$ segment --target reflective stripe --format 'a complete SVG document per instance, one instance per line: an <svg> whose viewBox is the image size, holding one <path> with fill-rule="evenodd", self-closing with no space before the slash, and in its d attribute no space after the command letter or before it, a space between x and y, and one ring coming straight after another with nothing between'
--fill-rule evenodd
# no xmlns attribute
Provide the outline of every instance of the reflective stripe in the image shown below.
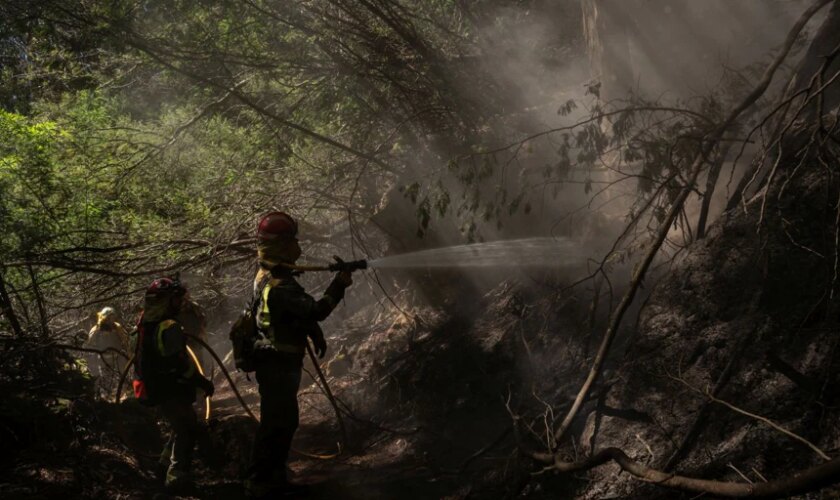
<svg viewBox="0 0 840 500"><path fill-rule="evenodd" d="M274 332L271 322L271 316L269 306L269 297L272 287L281 283L280 279L272 278L264 285L262 292L262 305L258 313L257 322L258 327L273 344L275 343Z"/></svg>
<svg viewBox="0 0 840 500"><path fill-rule="evenodd" d="M163 333L177 322L171 319L169 320L165 320L160 323L159 324L157 332L157 345L159 352L162 356L166 355L164 342L163 337Z"/></svg>
<svg viewBox="0 0 840 500"><path fill-rule="evenodd" d="M272 279L265 285L262 291L262 306L259 315L258 325L262 330L267 331L270 329L271 324L271 320L268 302L269 295L272 287L276 280Z"/></svg>

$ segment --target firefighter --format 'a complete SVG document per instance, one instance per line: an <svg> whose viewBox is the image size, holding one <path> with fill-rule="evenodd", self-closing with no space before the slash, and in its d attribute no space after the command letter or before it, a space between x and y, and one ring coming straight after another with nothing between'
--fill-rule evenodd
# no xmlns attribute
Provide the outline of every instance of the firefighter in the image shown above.
<svg viewBox="0 0 840 500"><path fill-rule="evenodd" d="M272 212L261 219L257 233L258 252L260 269L254 282L254 293L258 296L256 321L260 339L255 344L255 369L261 400L261 421L256 435L249 472L245 482L246 494L252 498L271 498L275 495L292 493L303 489L288 480L286 464L292 440L299 421L297 394L301 379L302 364L308 338L312 340L317 355L322 359L327 349L323 333L318 323L326 318L343 298L345 289L353 283L349 272L338 272L320 300L314 300L295 279L291 269L286 265L294 264L302 253L297 238L298 225L291 216L282 212Z"/></svg>
<svg viewBox="0 0 840 500"><path fill-rule="evenodd" d="M182 325L175 320L184 302L186 290L178 281L168 278L159 278L152 282L145 295L144 309L138 325L138 337L135 355L135 393L142 403L152 406L157 406L170 427L171 433L161 455L161 464L166 465L165 486L169 491L183 491L192 487L191 469L192 457L198 431L198 423L193 406L196 388L202 389L208 397L215 391L212 382L200 375L188 353Z"/></svg>
<svg viewBox="0 0 840 500"><path fill-rule="evenodd" d="M98 387L106 392L112 387L115 378L122 370L127 359L124 355L128 351L129 342L127 333L120 323L116 322L117 312L111 307L104 307L97 315L97 323L90 331L83 347L104 351L100 354L95 354L87 357L88 367L89 372L96 380Z"/></svg>

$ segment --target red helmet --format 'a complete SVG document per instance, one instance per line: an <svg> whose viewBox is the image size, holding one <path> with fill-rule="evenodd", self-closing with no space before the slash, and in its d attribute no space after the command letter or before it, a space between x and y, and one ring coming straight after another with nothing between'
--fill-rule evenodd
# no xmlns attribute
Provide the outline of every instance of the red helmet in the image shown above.
<svg viewBox="0 0 840 500"><path fill-rule="evenodd" d="M262 218L259 223L257 233L257 238L262 241L268 241L283 237L296 237L298 229L297 222L287 213L278 211L269 213Z"/></svg>
<svg viewBox="0 0 840 500"><path fill-rule="evenodd" d="M148 288L146 292L146 297L159 296L166 294L177 295L183 295L186 291L179 281L167 277L155 279Z"/></svg>

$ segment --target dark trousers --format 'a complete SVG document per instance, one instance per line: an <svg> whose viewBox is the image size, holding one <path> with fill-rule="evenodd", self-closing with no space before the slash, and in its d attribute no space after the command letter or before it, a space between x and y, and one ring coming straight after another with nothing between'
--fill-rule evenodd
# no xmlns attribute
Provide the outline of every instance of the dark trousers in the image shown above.
<svg viewBox="0 0 840 500"><path fill-rule="evenodd" d="M256 374L261 400L261 419L254 443L251 466L249 470L249 480L255 483L269 483L284 482L286 478L286 465L292 440L299 422L297 394L301 379L300 361L288 362L281 357L273 357L257 364Z"/></svg>
<svg viewBox="0 0 840 500"><path fill-rule="evenodd" d="M161 413L171 427L171 433L168 441L165 446L161 459L165 459L164 454L169 454L169 470L168 477L172 473L183 473L191 471L192 458L198 432L197 418L192 405L189 401L176 399L169 399L161 402L159 406Z"/></svg>

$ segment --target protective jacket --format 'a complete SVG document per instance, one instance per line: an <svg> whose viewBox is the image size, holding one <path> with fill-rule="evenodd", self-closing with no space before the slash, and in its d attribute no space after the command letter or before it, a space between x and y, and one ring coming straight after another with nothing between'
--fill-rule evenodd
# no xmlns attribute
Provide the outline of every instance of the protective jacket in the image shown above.
<svg viewBox="0 0 840 500"><path fill-rule="evenodd" d="M114 322L110 323L98 323L89 331L88 338L83 346L101 350L105 350L112 348L121 351L125 351L128 346L128 334L120 323Z"/></svg>
<svg viewBox="0 0 840 500"><path fill-rule="evenodd" d="M119 373L124 365L123 358L115 351L126 352L129 346L129 338L124 328L118 322L99 322L89 332L87 341L83 345L83 347L105 351L102 356L89 356L88 363L90 373L97 377L107 375L109 371Z"/></svg>
<svg viewBox="0 0 840 500"><path fill-rule="evenodd" d="M186 343L182 326L172 318L156 322L141 322L138 332L135 369L137 378L144 382L150 404L156 404L172 399L183 402L193 402L195 398L195 388L203 379L198 373L186 350Z"/></svg>
<svg viewBox="0 0 840 500"><path fill-rule="evenodd" d="M344 287L334 281L327 289L320 300L314 300L286 269L274 268L271 278L261 287L256 320L262 339L257 342L257 352L270 350L289 355L284 357L295 360L300 364L304 355L307 337L311 338L316 344L323 343L323 333L317 322L325 320L344 296Z"/></svg>
<svg viewBox="0 0 840 500"><path fill-rule="evenodd" d="M252 459L245 485L251 496L263 496L273 488L282 488L286 481L286 464L292 440L299 423L299 412L297 394L301 379L301 367L308 336L312 339L316 348L326 349L322 331L317 322L327 317L344 296L344 287L339 279L334 280L320 300L316 300L305 291L288 270L275 266L269 279L257 280L255 290L258 294L256 321L261 339L257 341L255 356L255 370L260 396L261 419L254 444Z"/></svg>

